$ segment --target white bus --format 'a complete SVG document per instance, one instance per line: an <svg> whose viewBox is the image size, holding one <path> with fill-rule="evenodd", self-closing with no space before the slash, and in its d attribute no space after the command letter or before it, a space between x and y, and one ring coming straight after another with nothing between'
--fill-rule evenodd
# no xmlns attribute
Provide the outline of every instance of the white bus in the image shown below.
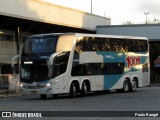
<svg viewBox="0 0 160 120"><path fill-rule="evenodd" d="M56 97L60 94L69 94L73 98L76 94L80 94L82 96L86 96L87 92L95 91L112 90L120 90L124 92L136 91L136 88L145 86L150 84L150 80L149 57L148 46L148 42L147 38L142 37L120 36L93 34L66 33L58 34L51 33L53 34L44 34L34 35L28 38L24 46L23 51L21 55L21 68L20 72L21 88L24 94L39 94L42 99L46 99L47 95L52 95Z"/></svg>

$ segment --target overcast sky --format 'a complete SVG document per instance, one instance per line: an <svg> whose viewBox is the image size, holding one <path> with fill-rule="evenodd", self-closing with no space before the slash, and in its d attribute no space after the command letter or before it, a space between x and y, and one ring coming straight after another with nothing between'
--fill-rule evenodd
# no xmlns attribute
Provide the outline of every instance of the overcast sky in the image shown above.
<svg viewBox="0 0 160 120"><path fill-rule="evenodd" d="M92 0L92 13L98 15L107 17L111 18L111 24L113 25L117 25L122 24L127 21L131 21L136 24L143 23L145 23L146 17L147 16L143 13L145 12L150 14L147 15L148 20L149 20L153 21L156 17L156 19L160 19L160 0ZM42 0L45 1L50 2L56 4L80 10L91 13L91 0Z"/></svg>

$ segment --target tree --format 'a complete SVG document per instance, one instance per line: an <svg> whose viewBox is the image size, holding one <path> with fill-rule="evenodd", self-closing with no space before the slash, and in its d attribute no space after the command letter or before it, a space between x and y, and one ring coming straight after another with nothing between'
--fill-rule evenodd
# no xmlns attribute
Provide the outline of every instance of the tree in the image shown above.
<svg viewBox="0 0 160 120"><path fill-rule="evenodd" d="M124 25L131 25L135 24L135 23L131 21L127 21L122 23Z"/></svg>
<svg viewBox="0 0 160 120"><path fill-rule="evenodd" d="M160 20L155 18L153 20L149 20L148 19L147 24L159 24L160 22Z"/></svg>
<svg viewBox="0 0 160 120"><path fill-rule="evenodd" d="M148 24L160 24L160 19L154 18L153 20L149 19L151 20L147 20L147 25ZM146 23L135 23L131 21L128 20L124 22L123 21L122 25L128 25L141 24L146 24Z"/></svg>

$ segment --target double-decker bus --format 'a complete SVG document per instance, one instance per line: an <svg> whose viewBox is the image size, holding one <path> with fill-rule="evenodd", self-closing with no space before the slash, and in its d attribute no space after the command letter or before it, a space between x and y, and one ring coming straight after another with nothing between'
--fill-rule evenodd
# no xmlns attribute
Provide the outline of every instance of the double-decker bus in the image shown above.
<svg viewBox="0 0 160 120"><path fill-rule="evenodd" d="M148 46L148 42L147 38L143 37L122 36L110 35L91 34L69 33L61 33L59 34L53 33L49 34L42 34L30 36L25 43L21 56L21 68L20 73L21 89L24 94L39 94L42 99L46 99L47 95L52 95L56 97L60 94L69 94L72 98L79 94L82 96L86 96L87 92L95 91L112 90L119 90L124 92L135 91L139 87L149 85L150 81L150 71Z"/></svg>

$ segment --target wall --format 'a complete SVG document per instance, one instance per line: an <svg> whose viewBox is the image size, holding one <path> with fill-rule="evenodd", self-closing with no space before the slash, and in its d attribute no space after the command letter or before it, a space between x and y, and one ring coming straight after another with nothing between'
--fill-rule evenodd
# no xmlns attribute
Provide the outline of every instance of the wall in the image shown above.
<svg viewBox="0 0 160 120"><path fill-rule="evenodd" d="M117 26L119 25L111 26L98 26L97 29L96 33L101 34L116 35L120 35L135 36L147 37L150 41L154 40L155 41L160 39L160 25L155 24L153 25L149 24L145 25L147 24L143 25L121 25Z"/></svg>

